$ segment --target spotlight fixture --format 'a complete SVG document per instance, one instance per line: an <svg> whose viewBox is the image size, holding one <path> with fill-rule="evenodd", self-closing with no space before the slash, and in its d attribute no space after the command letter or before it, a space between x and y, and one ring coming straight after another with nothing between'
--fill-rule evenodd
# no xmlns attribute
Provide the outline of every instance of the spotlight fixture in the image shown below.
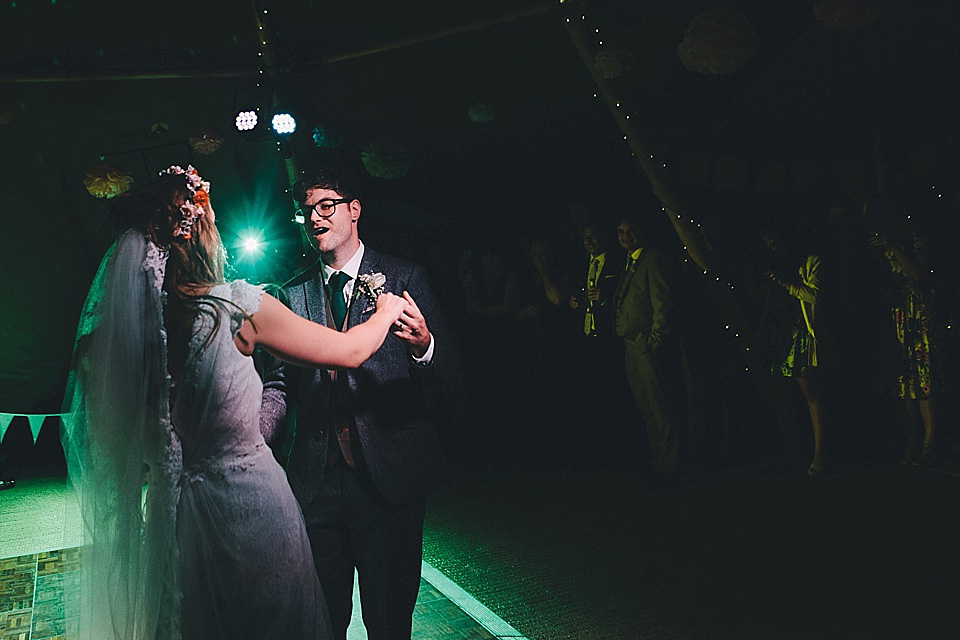
<svg viewBox="0 0 960 640"><path fill-rule="evenodd" d="M291 114L284 112L279 112L274 115L271 122L273 130L279 135L291 135L296 129L296 120Z"/></svg>
<svg viewBox="0 0 960 640"><path fill-rule="evenodd" d="M255 128L258 122L258 117L255 110L243 110L238 113L235 120L235 124L238 131L249 131Z"/></svg>

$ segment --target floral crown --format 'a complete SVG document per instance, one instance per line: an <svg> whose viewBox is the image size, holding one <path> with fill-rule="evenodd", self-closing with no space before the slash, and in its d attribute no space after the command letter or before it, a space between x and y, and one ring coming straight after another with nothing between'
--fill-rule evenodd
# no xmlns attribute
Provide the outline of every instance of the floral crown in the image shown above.
<svg viewBox="0 0 960 640"><path fill-rule="evenodd" d="M209 202L210 183L202 179L195 168L191 164L184 169L177 165L173 165L160 173L161 175L168 174L184 175L186 179L186 185L191 194L191 202L185 202L180 208L182 217L178 224L173 231L173 236L177 237L190 238L191 228L196 221L204 215L206 206Z"/></svg>

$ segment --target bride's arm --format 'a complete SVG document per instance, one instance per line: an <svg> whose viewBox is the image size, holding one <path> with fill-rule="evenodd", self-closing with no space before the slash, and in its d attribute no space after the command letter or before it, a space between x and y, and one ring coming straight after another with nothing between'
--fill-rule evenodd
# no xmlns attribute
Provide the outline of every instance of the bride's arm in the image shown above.
<svg viewBox="0 0 960 640"><path fill-rule="evenodd" d="M339 332L300 317L272 296L264 292L259 310L243 322L235 340L239 350L246 355L251 355L256 347L260 346L279 359L292 364L314 368L328 367L339 368L354 368L359 366L379 348L393 323L397 320L407 304L404 299L389 293L382 294L377 300L377 310L367 321L344 332Z"/></svg>

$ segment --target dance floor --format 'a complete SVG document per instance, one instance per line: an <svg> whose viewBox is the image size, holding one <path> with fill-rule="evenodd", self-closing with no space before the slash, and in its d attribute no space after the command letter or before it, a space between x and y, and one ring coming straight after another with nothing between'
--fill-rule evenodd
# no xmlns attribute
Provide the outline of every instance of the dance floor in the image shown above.
<svg viewBox="0 0 960 640"><path fill-rule="evenodd" d="M836 466L816 479L807 477L802 467L763 466L713 471L688 478L677 487L654 489L626 471L562 471L513 467L465 468L430 498L424 538L424 577L414 618L414 639L525 638L537 640L873 640L957 638L960 621L960 451L934 469L917 469L883 461ZM55 638L65 625L59 598L76 565L69 490L59 478L20 479L16 488L0 494L0 640ZM350 640L366 637L356 620L350 630Z"/></svg>
<svg viewBox="0 0 960 640"><path fill-rule="evenodd" d="M535 472L520 468L467 472L433 496L428 505L424 557L532 640L851 640L954 639L960 635L960 467L956 458L934 470L903 467L893 461L835 467L817 478L807 477L803 465L729 469L692 478L671 489L651 489L626 472Z"/></svg>
<svg viewBox="0 0 960 640"><path fill-rule="evenodd" d="M71 621L64 619L63 591L75 584L79 565L80 523L76 500L67 482L60 477L20 478L15 488L0 492L0 640L40 640L61 638ZM523 636L428 563L424 563L420 590L413 620L413 633L416 638L454 640L492 638L519 638ZM360 620L359 592L354 586L354 618L348 631L348 640L365 640L367 636Z"/></svg>

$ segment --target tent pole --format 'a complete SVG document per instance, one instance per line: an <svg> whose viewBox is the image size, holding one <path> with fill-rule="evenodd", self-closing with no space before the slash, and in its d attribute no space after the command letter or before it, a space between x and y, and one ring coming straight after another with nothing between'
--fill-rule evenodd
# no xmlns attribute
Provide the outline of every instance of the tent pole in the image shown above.
<svg viewBox="0 0 960 640"><path fill-rule="evenodd" d="M592 53L578 27L579 20L572 16L564 24L583 62L594 81L597 88L597 97L602 98L614 117L621 131L673 227L691 258L708 274L717 268L713 257L676 189L671 182L662 162L657 156L654 146L641 129L639 119L620 107L624 103L620 90L600 75L594 66ZM719 280L708 287L720 313L727 326L736 327L745 350L745 357L752 372L760 371L757 350L753 348L754 323L750 322L725 282Z"/></svg>

